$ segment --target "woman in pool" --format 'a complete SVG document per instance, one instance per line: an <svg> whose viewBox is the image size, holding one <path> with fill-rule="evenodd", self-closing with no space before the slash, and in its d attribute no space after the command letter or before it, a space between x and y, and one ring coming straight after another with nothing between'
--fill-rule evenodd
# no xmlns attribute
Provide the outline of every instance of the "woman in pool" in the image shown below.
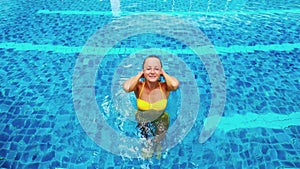
<svg viewBox="0 0 300 169"><path fill-rule="evenodd" d="M154 140L149 142L151 146L149 150L144 149L144 156L151 157L154 150L160 157L161 142L164 137L167 130L169 126L169 115L165 111L167 104L167 100L170 94L170 92L176 90L179 86L179 82L176 78L169 75L162 69L162 65L161 61L158 57L154 55L150 55L144 60L143 65L143 70L133 77L124 82L123 87L126 92L130 92L134 91L135 95L137 99L137 104L138 110L136 113L136 119L139 127L143 136L148 139L149 130L154 136ZM163 76L166 82L161 82L159 78ZM151 131L150 125L153 125L155 131ZM140 78L145 78L145 81L141 81Z"/></svg>

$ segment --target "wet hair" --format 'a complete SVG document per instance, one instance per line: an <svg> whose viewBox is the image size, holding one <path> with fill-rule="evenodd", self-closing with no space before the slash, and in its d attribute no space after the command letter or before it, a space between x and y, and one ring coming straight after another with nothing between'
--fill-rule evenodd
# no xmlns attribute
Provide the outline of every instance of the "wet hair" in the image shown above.
<svg viewBox="0 0 300 169"><path fill-rule="evenodd" d="M161 60L158 56L154 55L149 55L149 56L145 58L143 62L142 69L144 68L145 61L150 58L155 58L159 60L161 65L161 69L162 68L162 64Z"/></svg>

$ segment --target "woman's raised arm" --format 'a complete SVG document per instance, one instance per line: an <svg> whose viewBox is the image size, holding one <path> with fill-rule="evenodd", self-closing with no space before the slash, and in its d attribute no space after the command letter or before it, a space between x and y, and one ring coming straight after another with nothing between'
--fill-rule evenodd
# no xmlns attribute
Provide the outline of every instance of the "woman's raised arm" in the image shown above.
<svg viewBox="0 0 300 169"><path fill-rule="evenodd" d="M172 90L176 90L179 86L179 81L174 77L169 75L163 70L162 69L162 74L165 79L167 87L167 90L172 91Z"/></svg>
<svg viewBox="0 0 300 169"><path fill-rule="evenodd" d="M135 76L129 79L124 82L123 87L124 91L128 92L132 92L132 91L136 90L138 82L139 82L139 80L143 75L143 71L140 72Z"/></svg>

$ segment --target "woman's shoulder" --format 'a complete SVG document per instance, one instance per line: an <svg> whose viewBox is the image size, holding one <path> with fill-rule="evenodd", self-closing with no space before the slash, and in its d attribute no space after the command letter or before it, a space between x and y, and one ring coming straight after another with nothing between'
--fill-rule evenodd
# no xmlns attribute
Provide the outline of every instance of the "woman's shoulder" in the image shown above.
<svg viewBox="0 0 300 169"><path fill-rule="evenodd" d="M168 97L170 93L170 92L171 91L167 90L167 86L166 82L159 82L161 86L162 91L163 91L167 98L168 98Z"/></svg>
<svg viewBox="0 0 300 169"><path fill-rule="evenodd" d="M139 94L143 84L142 80L141 82L140 80L137 84L135 89L134 92L136 95L137 97L138 95Z"/></svg>
<svg viewBox="0 0 300 169"><path fill-rule="evenodd" d="M162 89L165 90L167 89L167 85L166 82L159 82Z"/></svg>
<svg viewBox="0 0 300 169"><path fill-rule="evenodd" d="M140 91L139 90L141 89L144 82L143 81L139 81L137 84L136 90Z"/></svg>

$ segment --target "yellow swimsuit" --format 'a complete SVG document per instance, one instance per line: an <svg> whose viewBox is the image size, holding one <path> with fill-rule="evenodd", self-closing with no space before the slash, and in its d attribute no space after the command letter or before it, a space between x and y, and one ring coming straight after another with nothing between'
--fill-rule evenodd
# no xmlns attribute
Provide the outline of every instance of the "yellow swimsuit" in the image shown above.
<svg viewBox="0 0 300 169"><path fill-rule="evenodd" d="M137 100L137 105L138 109L143 111L148 110L153 110L162 111L166 109L167 103L167 99L165 97L161 87L161 84L159 83L160 90L162 95L164 99L154 102L155 103L150 103L144 100L140 99L142 93L144 88L145 83L143 83L142 88L140 92L139 96Z"/></svg>
<svg viewBox="0 0 300 169"><path fill-rule="evenodd" d="M167 99L162 90L160 82L159 85L162 96L165 99L162 99L153 103L150 103L144 100L140 99L142 93L144 88L145 82L144 82L142 86L142 88L137 99L137 106L139 110L144 111L151 110L162 111L162 112L166 109L167 103ZM168 128L170 122L168 113L167 112L163 112L162 115L155 120L150 122L155 125L155 129L154 133L150 126L150 130L154 136L159 136L160 134L164 134ZM146 124L141 123L137 126L140 128L142 136L143 135L147 140L148 136L148 125ZM155 151L157 154L157 155L158 160L161 156L161 146L159 142L156 146ZM146 152L145 157L147 158L152 157L152 153L148 154Z"/></svg>

